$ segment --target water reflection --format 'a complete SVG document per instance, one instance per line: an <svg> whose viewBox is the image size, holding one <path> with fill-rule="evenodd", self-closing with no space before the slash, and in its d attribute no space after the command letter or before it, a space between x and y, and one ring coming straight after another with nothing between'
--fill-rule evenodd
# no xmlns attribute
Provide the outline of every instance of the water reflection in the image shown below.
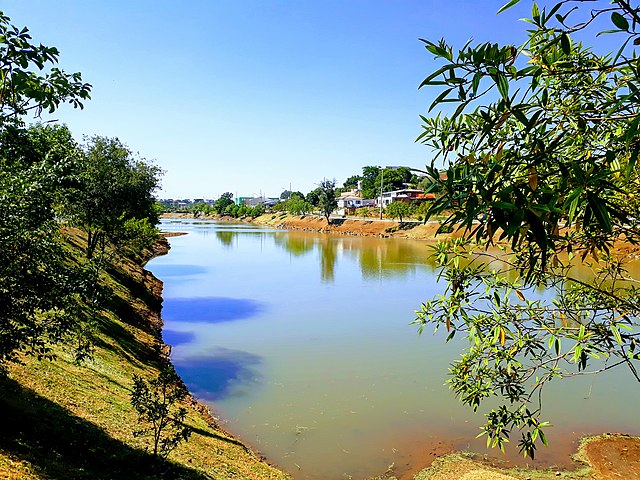
<svg viewBox="0 0 640 480"><path fill-rule="evenodd" d="M174 357L173 361L180 373L181 377L194 395L199 398L209 401L217 401L227 398L245 396L248 391L255 390L258 384L262 383L262 375L255 369L263 362L260 356L243 351L220 348L216 348L211 354L204 357L184 359Z"/></svg>
<svg viewBox="0 0 640 480"><path fill-rule="evenodd" d="M163 265L161 264L154 267L154 274L159 278L164 278L186 276L196 275L206 273L207 269L199 265L185 264L167 264Z"/></svg>
<svg viewBox="0 0 640 480"><path fill-rule="evenodd" d="M198 298L169 298L164 301L163 305L162 316L166 321L177 322L185 321L192 322L217 323L226 322L244 319L252 317L264 311L266 306L262 303L251 299L243 299L223 297L200 297Z"/></svg>
<svg viewBox="0 0 640 480"><path fill-rule="evenodd" d="M289 253L295 256L302 256L313 251L315 244L315 240L306 235L292 235L288 233L279 233L274 235L273 239L275 244L285 249Z"/></svg>
<svg viewBox="0 0 640 480"><path fill-rule="evenodd" d="M290 231L276 234L272 236L274 244L293 256L298 257L304 256L316 250L320 263L320 274L323 282L334 283L336 267L340 256L349 256L359 262L362 278L366 280L414 275L417 269L427 267L431 272L435 267L435 262L429 259L431 252L426 245L412 241L387 239L383 242L376 238L359 238L315 234L306 232Z"/></svg>
<svg viewBox="0 0 640 480"><path fill-rule="evenodd" d="M216 230L215 234L217 238L223 246L227 247L227 248L232 246L234 238L237 234L237 232L229 230Z"/></svg>
<svg viewBox="0 0 640 480"><path fill-rule="evenodd" d="M195 337L195 333L193 332L174 331L174 330L163 329L162 334L163 342L173 347L184 344L187 344L193 341Z"/></svg>
<svg viewBox="0 0 640 480"><path fill-rule="evenodd" d="M321 278L323 282L333 282L335 277L335 269L337 258L337 239L325 236L320 238L319 245L321 264Z"/></svg>

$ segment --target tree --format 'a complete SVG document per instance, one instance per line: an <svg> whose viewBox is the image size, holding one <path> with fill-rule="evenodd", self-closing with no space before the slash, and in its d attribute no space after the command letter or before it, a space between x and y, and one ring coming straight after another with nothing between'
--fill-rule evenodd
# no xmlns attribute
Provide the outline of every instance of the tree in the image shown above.
<svg viewBox="0 0 640 480"><path fill-rule="evenodd" d="M394 168L384 168L384 176L380 173L376 178L374 184L375 191L377 196L379 195L381 182L382 182L383 191L387 192L390 191L399 190L405 188L407 183L410 183L412 176L411 170L406 167L396 167Z"/></svg>
<svg viewBox="0 0 640 480"><path fill-rule="evenodd" d="M43 109L53 112L62 103L69 103L75 107L82 107L82 101L88 99L91 86L82 82L80 73L68 74L57 68L51 68L50 72L42 77L36 73L58 62L58 51L53 47L31 44L27 28L20 29L10 24L10 19L0 11L0 138L0 372L4 372L6 362L17 359L18 352L35 355L40 358L52 356L51 344L61 340L72 331L77 322L74 314L75 294L79 292L77 273L66 260L55 212L59 188L69 180L68 169L77 148L64 127L45 127L23 128L22 116L31 112L37 117Z"/></svg>
<svg viewBox="0 0 640 480"><path fill-rule="evenodd" d="M157 224L157 214L153 193L159 186L160 169L140 158L136 158L129 149L116 138L94 136L88 142L81 167L77 173L77 186L69 192L67 200L69 218L73 223L87 232L87 258L91 260L98 247L103 254L108 243L118 247L133 239L133 235L137 229L131 230L126 227L136 225L130 220L146 220L149 225Z"/></svg>
<svg viewBox="0 0 640 480"><path fill-rule="evenodd" d="M398 201L391 202L386 208L385 211L386 216L392 219L399 218L400 224L402 224L404 218L412 214L413 210L412 206L404 202Z"/></svg>
<svg viewBox="0 0 640 480"><path fill-rule="evenodd" d="M280 196L280 200L288 200L291 196L292 192L289 190L285 189L281 194Z"/></svg>
<svg viewBox="0 0 640 480"><path fill-rule="evenodd" d="M318 206L319 201L321 192L323 190L319 187L318 187L307 194L306 199L311 205L315 207Z"/></svg>
<svg viewBox="0 0 640 480"><path fill-rule="evenodd" d="M292 195L292 199L287 200L287 209L291 214L296 215L304 215L309 212L312 208L311 204L306 201Z"/></svg>
<svg viewBox="0 0 640 480"><path fill-rule="evenodd" d="M358 187L358 183L362 181L363 177L359 175L354 175L346 179L343 185L344 189L355 189Z"/></svg>
<svg viewBox="0 0 640 480"><path fill-rule="evenodd" d="M4 364L17 358L17 352L22 351L42 358L51 357L50 345L63 339L73 326L75 275L73 269L67 265L53 206L56 180L42 172L40 163L26 168L10 165L10 160L3 158L0 162L0 261L0 373L4 372Z"/></svg>
<svg viewBox="0 0 640 480"><path fill-rule="evenodd" d="M179 444L188 439L192 431L184 422L187 412L185 408L179 405L188 395L188 391L170 363L160 371L156 379L147 381L135 374L133 378L134 383L131 395L131 404L139 414L139 422L143 427L134 431L134 437L150 436L153 447L153 455L166 459L170 452L176 448Z"/></svg>
<svg viewBox="0 0 640 480"><path fill-rule="evenodd" d="M214 203L213 208L219 215L223 215L228 206L233 204L233 194L229 192L224 192Z"/></svg>
<svg viewBox="0 0 640 480"><path fill-rule="evenodd" d="M336 199L336 193L335 189L336 185L336 180L328 180L324 179L319 185L320 191L318 198L318 207L327 220L327 223L331 223L330 217L332 212L337 208L338 202Z"/></svg>
<svg viewBox="0 0 640 480"><path fill-rule="evenodd" d="M328 180L324 179L319 185L319 189L320 187L318 206L325 217L329 225L330 222L330 216L334 209L337 208L337 202L335 192L335 180Z"/></svg>
<svg viewBox="0 0 640 480"><path fill-rule="evenodd" d="M376 188L376 180L381 171L380 167L374 166L366 166L361 170L363 171L362 178L362 197L367 199L376 198L379 194L379 187L380 183L378 180L377 189Z"/></svg>
<svg viewBox="0 0 640 480"><path fill-rule="evenodd" d="M488 412L483 431L490 445L502 447L513 430L521 430L520 450L533 457L538 442L546 443L542 413L542 392L550 380L624 366L638 382L640 297L635 282L630 280L622 260L609 255L615 240L636 244L640 240L637 160L640 149L640 78L635 49L640 42L640 9L625 0L611 2L589 2L585 13L581 2L559 1L548 10L533 4L527 41L522 45L468 44L456 53L443 39L438 42L423 40L428 51L444 63L420 84L438 90L430 109L452 104L451 114L423 118L424 130L417 139L435 150L437 159L427 169L442 191L429 213L451 212L444 224L462 230L466 238L439 243L434 252L447 282L446 295L425 302L415 318L421 332L428 325L446 328L449 340L458 334L468 338L470 346L452 366L449 384L460 400L477 410L485 399L496 396L502 404ZM589 39L592 34L615 34L620 40L620 49L612 55L599 55L573 38ZM497 241L508 242L511 258L501 258L507 271L497 271L474 254ZM576 261L589 262L596 274L590 283L575 277L570 265ZM447 180L440 179L436 161L447 164ZM610 23L610 31L597 32L604 21ZM540 296L535 289L545 287L552 295ZM512 0L501 11L519 2Z"/></svg>

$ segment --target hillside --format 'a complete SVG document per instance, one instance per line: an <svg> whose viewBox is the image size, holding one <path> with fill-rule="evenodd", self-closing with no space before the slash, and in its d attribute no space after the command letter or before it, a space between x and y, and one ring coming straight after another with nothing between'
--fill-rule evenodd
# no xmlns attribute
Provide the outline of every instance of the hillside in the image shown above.
<svg viewBox="0 0 640 480"><path fill-rule="evenodd" d="M106 308L96 310L84 305L84 314L95 319L95 348L91 359L77 364L70 345L57 347L54 361L23 358L23 364L10 365L8 378L0 379L0 407L3 417L0 427L0 478L17 479L153 479L159 478L184 479L284 479L289 477L267 464L217 426L206 408L192 400L187 403L188 414L185 423L194 429L191 438L170 454L169 461L159 460L146 452L147 439L132 436L137 424L137 415L130 402L133 374L149 379L156 377L169 349L161 341L161 321L160 316L162 283L143 268L144 258L136 262L118 256L102 276L101 282L109 293ZM77 259L86 240L76 231L70 233L69 258ZM165 240L156 244L155 252L148 252L145 259L168 252L168 244Z"/></svg>

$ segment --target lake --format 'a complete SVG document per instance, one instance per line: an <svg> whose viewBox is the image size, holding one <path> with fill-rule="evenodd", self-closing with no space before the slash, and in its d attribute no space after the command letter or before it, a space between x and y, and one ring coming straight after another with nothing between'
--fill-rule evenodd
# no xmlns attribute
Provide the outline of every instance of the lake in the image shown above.
<svg viewBox="0 0 640 480"><path fill-rule="evenodd" d="M428 244L411 240L340 236L294 231L280 231L247 224L185 220L162 220L163 231L183 231L189 235L169 238L172 247L168 255L151 260L147 268L164 282L163 339L172 346L172 358L177 370L195 396L209 404L226 429L297 479L363 479L391 469L398 478L407 478L438 454L453 448L486 452L484 439L475 439L484 418L461 405L445 386L448 364L457 357L461 344L445 344L442 335L425 331L420 337L415 326L409 325L421 302L441 292ZM544 417L555 425L546 431L551 448L541 447L535 465L566 464L580 435L617 431L640 434L640 420L637 413L637 383L622 369L604 375L575 378L550 385L545 394ZM527 463L515 452L507 457L521 465Z"/></svg>

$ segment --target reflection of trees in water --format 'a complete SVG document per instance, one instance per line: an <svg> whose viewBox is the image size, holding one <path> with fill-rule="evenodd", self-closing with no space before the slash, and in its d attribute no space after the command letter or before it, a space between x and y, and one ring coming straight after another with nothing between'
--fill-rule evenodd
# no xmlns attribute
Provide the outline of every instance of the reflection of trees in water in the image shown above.
<svg viewBox="0 0 640 480"><path fill-rule="evenodd" d="M428 267L432 271L436 263L430 258L431 252L424 244L407 241L380 240L357 250L362 275L364 279L383 278L399 278L415 274L418 268Z"/></svg>
<svg viewBox="0 0 640 480"><path fill-rule="evenodd" d="M317 248L321 265L321 277L324 282L334 282L335 270L339 251L359 262L363 279L396 278L415 274L417 269L426 267L432 270L436 267L434 260L430 259L431 251L426 244L407 240L395 240L374 238L352 237L340 237L304 232L291 231L274 234L274 243L295 256L303 256Z"/></svg>
<svg viewBox="0 0 640 480"><path fill-rule="evenodd" d="M321 265L321 279L326 282L333 282L335 273L335 265L337 261L337 242L341 241L342 239L324 235L312 234L305 232L288 231L290 232L279 233L274 235L274 243L282 248L289 253L295 256L303 256L317 249L319 253Z"/></svg>
<svg viewBox="0 0 640 480"><path fill-rule="evenodd" d="M276 233L274 236L274 243L279 246L284 248L289 253L295 256L302 256L312 251L315 243L315 239L306 234L300 234L300 232L285 232L283 233Z"/></svg>
<svg viewBox="0 0 640 480"><path fill-rule="evenodd" d="M233 243L233 241L237 233L236 231L224 230L216 230L215 234L217 238L224 247L230 247Z"/></svg>
<svg viewBox="0 0 640 480"><path fill-rule="evenodd" d="M321 279L325 282L333 282L335 274L335 267L337 259L337 245L338 239L326 236L325 236L320 239L319 245L320 249L321 267Z"/></svg>

